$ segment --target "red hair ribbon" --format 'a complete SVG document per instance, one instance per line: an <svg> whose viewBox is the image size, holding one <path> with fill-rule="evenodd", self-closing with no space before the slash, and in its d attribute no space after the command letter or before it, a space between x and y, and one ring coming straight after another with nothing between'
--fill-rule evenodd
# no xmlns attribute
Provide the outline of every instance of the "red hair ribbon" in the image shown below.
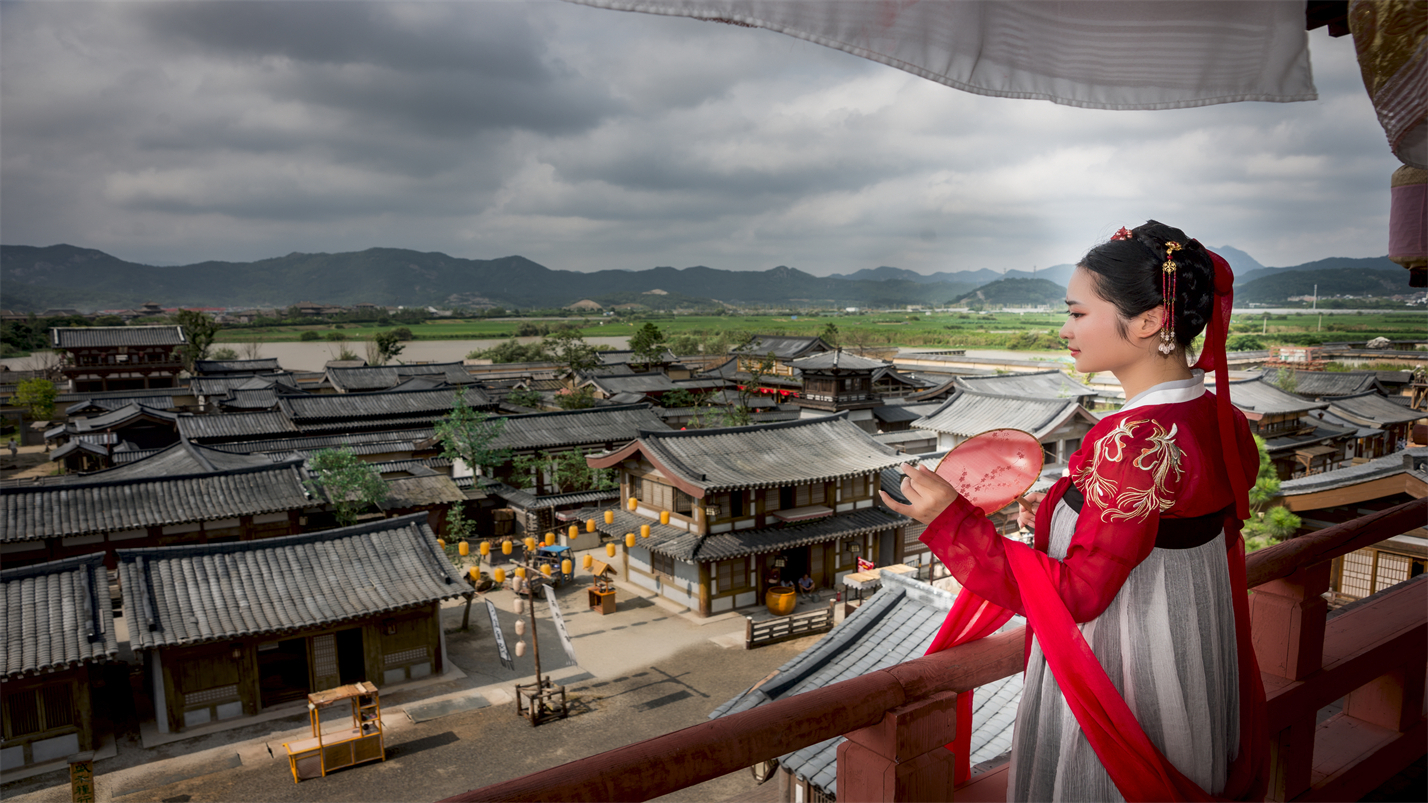
<svg viewBox="0 0 1428 803"><path fill-rule="evenodd" d="M1214 265L1214 302L1209 323L1206 328L1204 346L1194 367L1209 372L1214 371L1217 415L1226 468L1234 488L1237 517L1242 520L1248 518L1248 490L1254 483L1258 468L1250 471L1240 458L1243 453L1238 439L1230 397L1230 388L1226 352L1226 343L1233 306L1233 270L1226 260L1208 249L1204 249Z"/></svg>

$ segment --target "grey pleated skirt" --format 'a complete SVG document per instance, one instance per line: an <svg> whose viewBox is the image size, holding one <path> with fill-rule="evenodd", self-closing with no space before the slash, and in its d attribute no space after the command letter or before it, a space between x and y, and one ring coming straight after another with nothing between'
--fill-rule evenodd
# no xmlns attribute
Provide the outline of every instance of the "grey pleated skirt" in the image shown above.
<svg viewBox="0 0 1428 803"><path fill-rule="evenodd" d="M1228 767L1239 744L1238 672L1233 609L1223 531L1206 545L1186 550L1157 549L1131 572L1123 588L1100 617L1080 627L1096 656L1153 743L1182 773L1213 794L1223 791ZM1123 800L1082 732L1045 661L1039 645L1033 640L1015 726L1008 790L1008 801L1119 801ZM1069 548L1078 513L1063 501L1053 515L1049 555L1061 559Z"/></svg>

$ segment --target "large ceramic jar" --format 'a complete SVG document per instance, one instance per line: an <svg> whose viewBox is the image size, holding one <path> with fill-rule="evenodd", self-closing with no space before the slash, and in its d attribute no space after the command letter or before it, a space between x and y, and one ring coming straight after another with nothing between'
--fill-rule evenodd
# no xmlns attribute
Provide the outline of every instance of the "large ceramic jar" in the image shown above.
<svg viewBox="0 0 1428 803"><path fill-rule="evenodd" d="M768 589L766 593L766 605L771 615L782 616L791 614L795 609L797 600L795 588L791 586L776 586Z"/></svg>

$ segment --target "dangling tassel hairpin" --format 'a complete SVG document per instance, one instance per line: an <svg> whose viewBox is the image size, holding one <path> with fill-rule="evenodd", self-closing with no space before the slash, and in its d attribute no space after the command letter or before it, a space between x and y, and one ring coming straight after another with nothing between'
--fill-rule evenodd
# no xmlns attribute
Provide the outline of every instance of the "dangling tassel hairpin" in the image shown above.
<svg viewBox="0 0 1428 803"><path fill-rule="evenodd" d="M1169 355L1175 350L1174 321L1174 305L1177 281L1177 264L1173 258L1173 253L1183 249L1177 241L1167 241L1165 245L1166 251L1166 259L1162 266L1163 315L1160 336L1162 341L1157 348L1162 354Z"/></svg>

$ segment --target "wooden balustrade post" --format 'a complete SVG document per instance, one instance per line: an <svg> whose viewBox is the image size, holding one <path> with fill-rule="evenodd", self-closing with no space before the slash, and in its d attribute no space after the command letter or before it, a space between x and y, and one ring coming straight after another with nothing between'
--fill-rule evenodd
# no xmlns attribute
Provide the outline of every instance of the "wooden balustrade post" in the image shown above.
<svg viewBox="0 0 1428 803"><path fill-rule="evenodd" d="M837 750L837 787L839 800L848 803L930 803L953 800L954 774L954 754L944 746L954 740L956 724L956 693L944 692L887 711L879 724L845 734L846 739Z"/></svg>
<svg viewBox="0 0 1428 803"><path fill-rule="evenodd" d="M1328 603L1321 595L1328 590L1330 563L1324 562L1303 568L1283 578L1255 587L1250 602L1253 643L1261 672L1292 681L1300 680L1321 669ZM1268 800L1290 800L1306 790L1311 781L1316 715L1315 710L1305 710L1294 717L1292 723L1270 737L1271 774L1267 796Z"/></svg>

